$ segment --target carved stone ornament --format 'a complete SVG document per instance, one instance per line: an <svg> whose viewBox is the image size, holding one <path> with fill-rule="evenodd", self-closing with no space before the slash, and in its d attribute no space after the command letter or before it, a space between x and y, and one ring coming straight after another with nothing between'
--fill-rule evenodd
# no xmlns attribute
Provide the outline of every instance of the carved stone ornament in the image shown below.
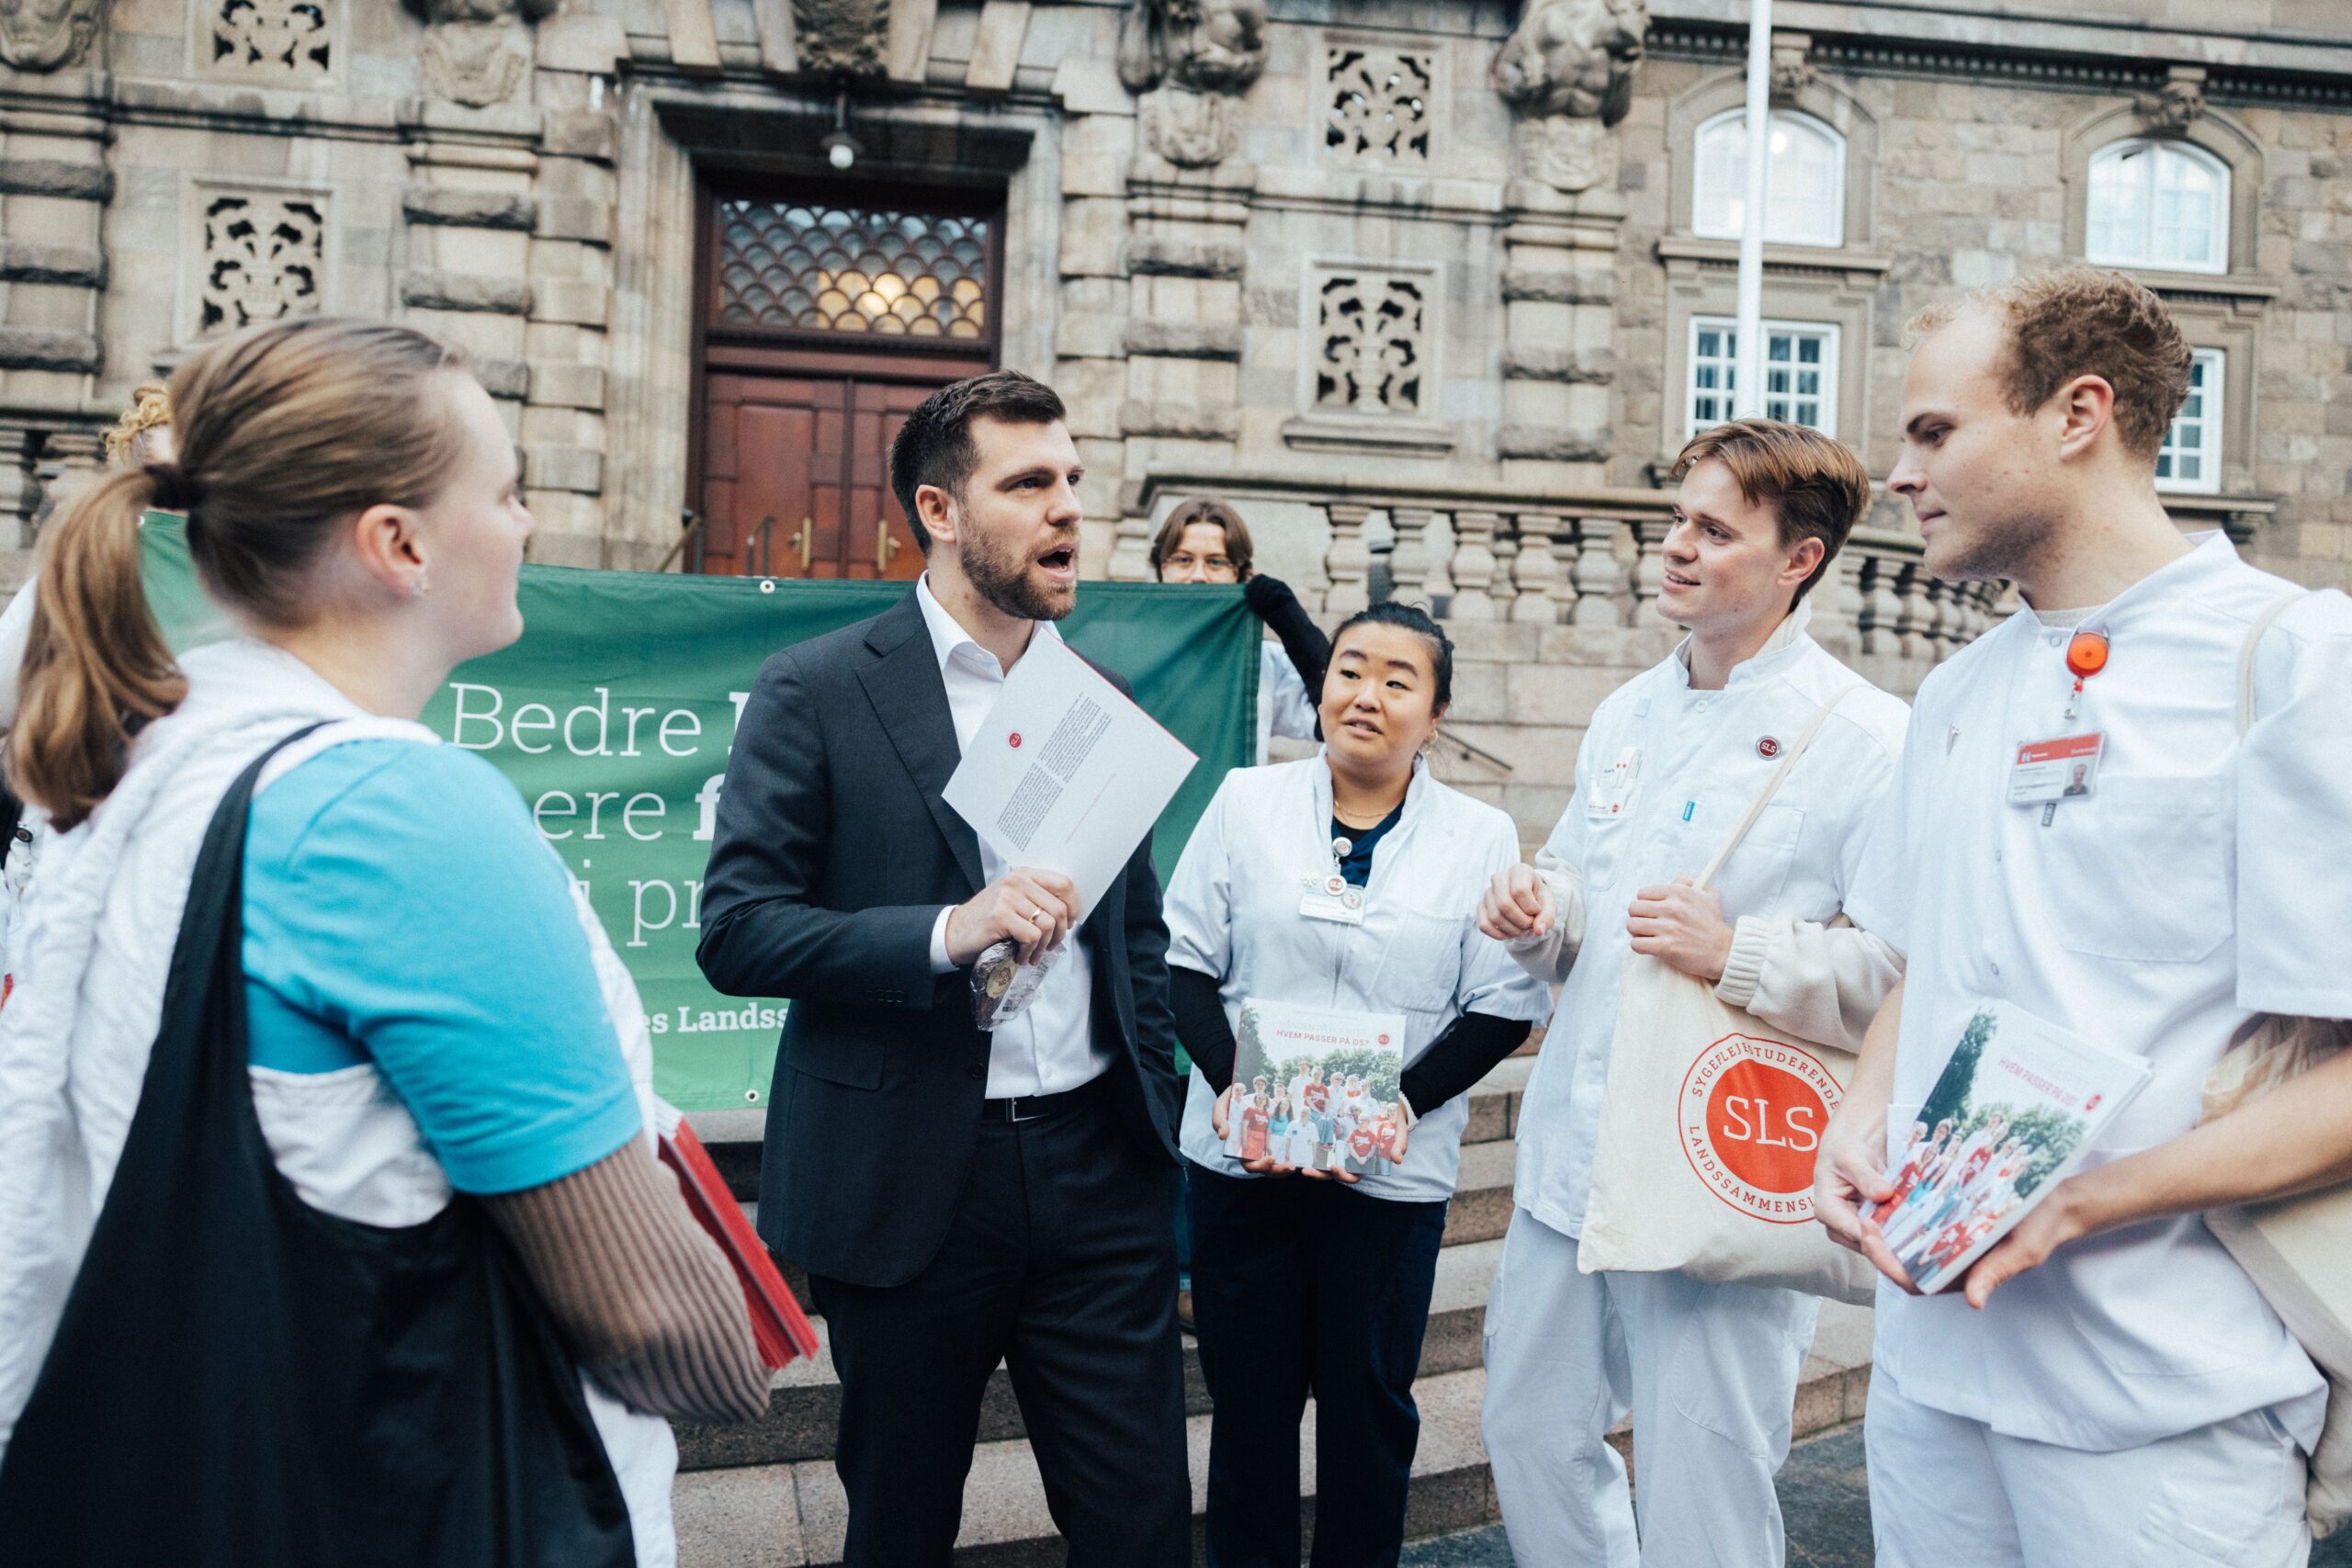
<svg viewBox="0 0 2352 1568"><path fill-rule="evenodd" d="M2152 135L2178 135L2205 112L2204 71L2194 68L2175 68L2166 83L2155 92L2133 95L2133 111L2143 130Z"/></svg>
<svg viewBox="0 0 2352 1568"><path fill-rule="evenodd" d="M1211 167L1233 154L1239 143L1242 117L1238 100L1226 95L1196 92L1170 84L1148 93L1139 102L1144 132L1153 152L1169 163L1185 168Z"/></svg>
<svg viewBox="0 0 2352 1568"><path fill-rule="evenodd" d="M1630 108L1634 73L1644 58L1647 16L1645 0L1527 0L1520 24L1501 48L1491 73L1496 89L1511 106L1529 116L1598 119L1603 127L1615 125Z"/></svg>
<svg viewBox="0 0 2352 1568"><path fill-rule="evenodd" d="M1553 116L1523 119L1517 129L1521 165L1526 176L1569 195L1614 183L1619 153L1614 134L1597 118Z"/></svg>
<svg viewBox="0 0 2352 1568"><path fill-rule="evenodd" d="M561 0L406 0L410 9L427 24L426 38L419 60L425 96L479 107L509 101L526 82L532 51L526 26L555 12Z"/></svg>
<svg viewBox="0 0 2352 1568"><path fill-rule="evenodd" d="M799 62L803 71L823 74L877 75L884 71L889 7L888 0L792 0Z"/></svg>
<svg viewBox="0 0 2352 1568"><path fill-rule="evenodd" d="M0 0L0 60L17 71L47 73L81 59L96 31L107 0Z"/></svg>
<svg viewBox="0 0 2352 1568"><path fill-rule="evenodd" d="M1792 104L1817 79L1818 72L1810 56L1810 36L1801 34L1777 35L1773 38L1770 69L1770 89L1772 101L1779 104Z"/></svg>
<svg viewBox="0 0 2352 1568"><path fill-rule="evenodd" d="M1119 39L1118 64L1121 79L1131 92L1142 95L1167 82L1200 93L1245 94L1262 73L1267 60L1268 0L1129 0Z"/></svg>

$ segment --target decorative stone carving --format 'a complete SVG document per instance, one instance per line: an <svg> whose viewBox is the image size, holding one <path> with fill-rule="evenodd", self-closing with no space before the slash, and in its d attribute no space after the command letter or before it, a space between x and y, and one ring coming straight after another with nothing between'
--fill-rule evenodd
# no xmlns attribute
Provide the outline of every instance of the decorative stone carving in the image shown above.
<svg viewBox="0 0 2352 1568"><path fill-rule="evenodd" d="M1434 61L1429 54L1340 45L1327 49L1324 90L1326 115L1324 140L1327 150L1342 156L1400 164L1427 164L1430 154Z"/></svg>
<svg viewBox="0 0 2352 1568"><path fill-rule="evenodd" d="M1244 94L1262 73L1267 58L1267 0L1129 0L1118 41L1118 69L1124 85L1139 96L1167 82L1199 93Z"/></svg>
<svg viewBox="0 0 2352 1568"><path fill-rule="evenodd" d="M822 74L878 75L884 71L890 0L792 0L798 62L802 71Z"/></svg>
<svg viewBox="0 0 2352 1568"><path fill-rule="evenodd" d="M1170 84L1160 86L1141 98L1140 112L1144 131L1152 151L1170 164L1188 168L1209 167L1232 155L1238 148L1242 118L1238 99L1223 94L1197 92Z"/></svg>
<svg viewBox="0 0 2352 1568"><path fill-rule="evenodd" d="M340 0L209 0L209 17L207 70L220 73L279 80L300 80L328 75L333 68L334 23Z"/></svg>
<svg viewBox="0 0 2352 1568"><path fill-rule="evenodd" d="M1810 56L1811 38L1807 33L1777 33L1773 35L1770 69L1770 94L1774 104L1792 105L1802 94L1817 80L1818 72Z"/></svg>
<svg viewBox="0 0 2352 1568"><path fill-rule="evenodd" d="M17 71L45 73L79 61L96 32L106 0L0 0L0 62Z"/></svg>
<svg viewBox="0 0 2352 1568"><path fill-rule="evenodd" d="M1578 193L1614 182L1619 154L1613 134L1598 118L1549 116L1523 119L1516 129L1521 167L1529 177L1566 193Z"/></svg>
<svg viewBox="0 0 2352 1568"><path fill-rule="evenodd" d="M209 197L202 213L198 332L206 336L321 309L325 268L325 220L322 200L313 197L283 197L261 192L215 192Z"/></svg>
<svg viewBox="0 0 2352 1568"><path fill-rule="evenodd" d="M2147 134L2178 136L2207 109L2204 93L2206 72L2199 67L2173 67L2165 85L2155 92L2133 95L2133 112Z"/></svg>
<svg viewBox="0 0 2352 1568"><path fill-rule="evenodd" d="M1529 116L1598 118L1604 127L1616 125L1630 107L1633 77L1644 56L1647 16L1645 0L1529 0L1520 24L1503 46L1493 69L1494 86L1509 103Z"/></svg>
<svg viewBox="0 0 2352 1568"><path fill-rule="evenodd" d="M1322 277L1316 290L1316 406L1376 415L1415 415L1422 410L1427 369L1426 299L1430 281L1423 276L1382 274L1360 269L1332 269Z"/></svg>
<svg viewBox="0 0 2352 1568"><path fill-rule="evenodd" d="M479 107L508 101L527 80L532 57L526 25L554 13L561 0L403 0L409 9L428 26L419 62L425 95Z"/></svg>

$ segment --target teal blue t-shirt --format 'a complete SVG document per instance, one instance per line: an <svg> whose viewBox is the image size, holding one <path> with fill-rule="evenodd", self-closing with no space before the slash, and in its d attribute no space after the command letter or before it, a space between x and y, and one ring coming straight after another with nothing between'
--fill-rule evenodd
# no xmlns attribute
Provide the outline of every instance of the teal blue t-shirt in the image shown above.
<svg viewBox="0 0 2352 1568"><path fill-rule="evenodd" d="M611 1155L640 1132L640 1112L561 864L547 852L516 790L486 761L455 747L366 739L332 747L296 766L254 797L244 860L244 963L252 1063L307 1074L372 1062L408 1109L457 1190L485 1195L519 1190L560 1179Z"/></svg>

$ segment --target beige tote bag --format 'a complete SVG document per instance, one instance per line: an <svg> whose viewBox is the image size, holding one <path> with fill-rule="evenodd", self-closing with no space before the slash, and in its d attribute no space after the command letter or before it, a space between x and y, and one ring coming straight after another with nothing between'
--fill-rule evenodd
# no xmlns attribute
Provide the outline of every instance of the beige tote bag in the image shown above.
<svg viewBox="0 0 2352 1568"><path fill-rule="evenodd" d="M1626 955L1578 1261L1583 1272L1679 1270L1713 1282L1783 1287L1860 1304L1871 1301L1877 1274L1866 1259L1835 1245L1814 1221L1813 1174L1818 1142L1855 1068L1852 1052L1801 1040L1718 999L1712 985L1643 953ZM1706 888L1757 820L1849 687L1822 705L1696 883Z"/></svg>
<svg viewBox="0 0 2352 1568"><path fill-rule="evenodd" d="M2326 1421L2308 1470L2307 1507L2314 1537L2325 1537L2352 1517L2352 1183L2312 1193L2207 1213L2205 1223L2248 1275L2330 1382ZM2225 1113L2352 1046L2352 1026L2341 1021L2270 1017L2224 1056L2205 1081L2206 1118ZM2254 660L2259 638L2297 594L2275 603L2256 620L2240 656L2237 728L2243 737L2255 714Z"/></svg>

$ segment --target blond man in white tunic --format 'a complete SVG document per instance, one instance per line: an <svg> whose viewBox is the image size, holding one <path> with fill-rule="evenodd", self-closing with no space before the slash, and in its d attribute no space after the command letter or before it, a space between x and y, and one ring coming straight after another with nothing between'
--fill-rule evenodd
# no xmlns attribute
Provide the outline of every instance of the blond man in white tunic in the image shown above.
<svg viewBox="0 0 2352 1568"><path fill-rule="evenodd" d="M1905 707L1843 666L1811 637L1805 593L1823 577L1869 500L1868 475L1849 450L1806 428L1757 420L1705 432L1685 449L1659 609L1691 633L1669 658L1602 702L1578 752L1577 795L1537 861L1498 875L1481 907L1481 924L1538 977L1565 983L1520 1119L1514 1212L1487 1309L1484 1434L1514 1556L1523 1563L1779 1568L1785 1547L1772 1477L1788 1451L1796 1381L1815 1325L1817 1300L1789 1290L1709 1283L1678 1272L1579 1272L1577 1258L1627 953L1643 953L1713 984L1719 998L1804 1039L1853 1047L1900 970L1891 949L1865 931L1837 924L1876 798L1891 778L1905 730ZM1830 699L1837 703L1767 808L1703 894L1690 884ZM1639 1524L1623 1465L1604 1435L1630 1408L1640 1458Z"/></svg>
<svg viewBox="0 0 2352 1568"><path fill-rule="evenodd" d="M1904 390L1904 455L1889 481L1918 513L1930 571L1948 581L2009 580L2023 602L2014 616L1930 674L1849 909L1908 955L1906 977L1878 1019L1819 1157L1815 1209L1832 1235L1882 1267L1866 1440L1878 1562L1887 1568L1964 1561L1992 1568L2211 1562L2298 1568L2310 1554L2302 1477L2325 1401L2320 1374L2199 1213L2352 1177L2352 1054L2233 1114L2197 1126L2207 1072L2262 1014L2352 1016L2352 607L2339 592L2311 594L2245 563L2223 536L2182 536L2154 486L2161 446L2188 389L2192 354L2159 299L2124 275L2076 266L2007 284L1926 327ZM1980 998L1995 998L2108 1048L2145 1056L2154 1077L2070 1176L1949 1291L1916 1298L1860 1200L1883 1201L1886 1128L1908 1125ZM2098 736L2084 794L2041 786L2016 769L2027 742ZM2255 721L2238 733L2238 664L2255 644Z"/></svg>

